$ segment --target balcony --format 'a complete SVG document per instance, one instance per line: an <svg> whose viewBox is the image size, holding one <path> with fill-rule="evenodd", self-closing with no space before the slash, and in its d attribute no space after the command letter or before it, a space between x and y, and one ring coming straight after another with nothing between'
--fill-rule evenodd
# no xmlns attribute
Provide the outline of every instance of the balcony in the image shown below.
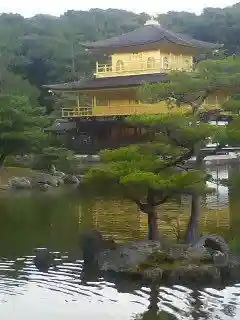
<svg viewBox="0 0 240 320"><path fill-rule="evenodd" d="M74 118L95 117L119 116L124 116L140 114L157 114L171 112L171 111L165 102L162 102L154 104L147 104L115 105L87 107L63 108L62 109L62 118ZM219 105L209 104L205 104L201 107L202 111L212 110L216 110ZM183 113L189 110L190 107L186 105L186 106L179 108L175 108L173 112L178 112Z"/></svg>
<svg viewBox="0 0 240 320"><path fill-rule="evenodd" d="M154 60L140 61L136 61L122 62L114 66L111 64L102 64L96 63L96 71L95 75L97 78L106 77L124 76L131 75L145 74L158 73L167 73L171 71L188 71L188 72L192 71L192 65L191 61L185 62L180 63L179 61L175 60L168 61L164 61L164 59Z"/></svg>
<svg viewBox="0 0 240 320"><path fill-rule="evenodd" d="M86 107L77 107L75 108L62 108L62 118L82 117L88 117L93 115L92 112L92 108Z"/></svg>
<svg viewBox="0 0 240 320"><path fill-rule="evenodd" d="M71 109L62 108L62 117L65 118L91 117L121 116L125 116L139 114L156 114L169 112L168 106L164 103L160 103L156 104L144 104L128 105L106 106L95 106L93 109L82 107ZM179 109L180 113L185 109Z"/></svg>

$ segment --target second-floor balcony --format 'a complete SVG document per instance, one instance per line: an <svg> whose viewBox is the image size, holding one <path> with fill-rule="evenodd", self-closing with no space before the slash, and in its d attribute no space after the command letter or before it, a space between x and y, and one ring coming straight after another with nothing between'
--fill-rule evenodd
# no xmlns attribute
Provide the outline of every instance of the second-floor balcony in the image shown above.
<svg viewBox="0 0 240 320"><path fill-rule="evenodd" d="M184 59L180 60L167 60L163 58L159 59L150 58L144 62L144 60L138 61L130 61L124 62L120 60L114 65L111 63L106 64L102 64L96 63L96 71L95 75L99 78L103 77L107 77L124 76L141 74L160 73L167 73L171 71L186 71L191 72L193 67L191 60Z"/></svg>

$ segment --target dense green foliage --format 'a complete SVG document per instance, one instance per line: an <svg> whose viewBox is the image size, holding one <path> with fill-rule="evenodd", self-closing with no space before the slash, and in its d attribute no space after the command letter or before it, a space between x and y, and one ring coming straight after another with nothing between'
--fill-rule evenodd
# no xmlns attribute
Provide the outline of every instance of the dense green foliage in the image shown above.
<svg viewBox="0 0 240 320"><path fill-rule="evenodd" d="M215 134L215 138L221 145L230 144L235 145L239 143L240 139L240 130L239 117L240 103L238 89L240 85L240 57L227 57L220 60L206 60L197 64L197 71L193 73L181 72L172 72L168 75L165 83L147 84L143 85L139 90L139 95L142 100L152 103L155 103L161 101L165 101L169 104L169 109L175 109L183 106L188 107L189 113L199 116L201 111L206 111L204 103L210 97L216 95L216 89L223 88L227 91L229 96L227 101L223 100L219 106L222 110L230 113L235 119L224 129L219 129ZM191 131L192 136L197 135L201 136L200 129Z"/></svg>
<svg viewBox="0 0 240 320"><path fill-rule="evenodd" d="M39 152L43 146L47 143L47 135L43 133L42 129L45 124L45 118L40 114L39 110L31 105L29 99L23 96L11 95L0 95L0 164L2 164L6 157L10 155L21 154L27 152Z"/></svg>

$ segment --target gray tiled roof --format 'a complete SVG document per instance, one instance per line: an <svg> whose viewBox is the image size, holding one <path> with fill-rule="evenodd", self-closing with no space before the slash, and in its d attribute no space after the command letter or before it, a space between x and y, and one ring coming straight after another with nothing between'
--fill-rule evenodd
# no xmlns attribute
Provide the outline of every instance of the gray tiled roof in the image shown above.
<svg viewBox="0 0 240 320"><path fill-rule="evenodd" d="M136 75L128 76L122 76L102 78L95 78L83 80L78 82L74 82L58 84L54 84L44 85L43 87L47 89L64 91L62 90L86 90L106 88L124 87L131 86L137 86L147 82L154 83L161 82L165 81L167 75L162 73L157 73L155 74Z"/></svg>
<svg viewBox="0 0 240 320"><path fill-rule="evenodd" d="M107 49L123 47L127 47L154 43L169 42L185 46L197 48L204 48L213 49L222 46L211 43L201 41L194 39L189 36L173 32L165 28L160 25L146 25L131 32L114 37L108 39L86 44L82 44L88 48L104 49L105 48Z"/></svg>

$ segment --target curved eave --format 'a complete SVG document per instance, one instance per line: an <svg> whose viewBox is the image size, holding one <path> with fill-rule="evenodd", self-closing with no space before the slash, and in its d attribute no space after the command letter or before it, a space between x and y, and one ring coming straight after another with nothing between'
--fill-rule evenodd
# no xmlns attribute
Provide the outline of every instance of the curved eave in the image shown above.
<svg viewBox="0 0 240 320"><path fill-rule="evenodd" d="M130 87L138 86L144 83L151 83L164 82L167 75L163 73L159 73L155 74L138 75L115 77L101 78L97 78L89 79L84 81L56 84L43 85L42 87L49 90L56 91L83 91L110 89Z"/></svg>
<svg viewBox="0 0 240 320"><path fill-rule="evenodd" d="M197 40L195 41L199 42L199 45L195 45L188 43L179 43L172 41L167 40L169 39L164 39L160 41L145 41L136 43L128 44L120 45L122 44L116 45L101 45L93 43L87 44L82 44L83 47L89 50L104 51L109 51L119 49L128 48L132 48L140 46L149 45L159 45L162 43L172 43L183 46L187 47L191 47L202 51L209 50L219 49L223 47L225 45L221 44L208 43Z"/></svg>

